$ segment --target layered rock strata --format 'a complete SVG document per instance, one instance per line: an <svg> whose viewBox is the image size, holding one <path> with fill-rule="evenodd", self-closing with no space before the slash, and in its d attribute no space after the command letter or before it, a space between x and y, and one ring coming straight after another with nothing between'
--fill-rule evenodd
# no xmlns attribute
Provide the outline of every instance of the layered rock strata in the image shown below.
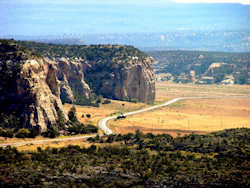
<svg viewBox="0 0 250 188"><path fill-rule="evenodd" d="M154 102L155 96L155 76L153 71L151 67L154 61L152 58L148 57L146 59L133 61L129 60L126 63L120 64L117 62L112 65L113 66L105 67L108 65L104 65L100 69L100 63L96 62L91 62L85 73L87 78L97 93L98 93L107 98L122 100L135 101L145 102L150 104Z"/></svg>

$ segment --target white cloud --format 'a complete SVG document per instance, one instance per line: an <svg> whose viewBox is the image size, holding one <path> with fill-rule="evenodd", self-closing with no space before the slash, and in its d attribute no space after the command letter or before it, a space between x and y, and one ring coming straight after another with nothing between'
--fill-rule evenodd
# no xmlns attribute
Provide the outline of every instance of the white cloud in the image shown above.
<svg viewBox="0 0 250 188"><path fill-rule="evenodd" d="M246 4L250 4L250 0L173 0L174 2L181 3L237 3Z"/></svg>

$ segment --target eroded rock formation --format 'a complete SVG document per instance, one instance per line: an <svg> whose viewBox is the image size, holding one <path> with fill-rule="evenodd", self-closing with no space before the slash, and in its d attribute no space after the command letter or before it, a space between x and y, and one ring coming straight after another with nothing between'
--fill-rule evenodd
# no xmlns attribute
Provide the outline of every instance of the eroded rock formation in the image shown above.
<svg viewBox="0 0 250 188"><path fill-rule="evenodd" d="M83 65L81 60L69 60L66 58L60 58L55 60L58 69L57 74L57 76L60 82L60 97L63 103L76 103L77 101L78 96L81 96L82 99L89 100L90 94L91 92L89 87L84 78L84 70Z"/></svg>
<svg viewBox="0 0 250 188"><path fill-rule="evenodd" d="M42 132L46 130L48 126L52 126L56 123L58 116L58 111L61 111L65 119L68 119L64 111L60 98L59 82L56 76L57 70L53 62L45 59L41 57L37 57L32 55L27 55L27 53L19 49L19 46L14 44L12 46L4 41L0 45L5 45L4 48L6 52L1 54L0 63L1 78L0 79L0 92L1 116L9 117L1 120L11 122L0 122L3 124L7 124L12 127L18 126L19 127L25 127L30 128L35 127L39 128ZM13 120L8 119L11 116L15 116L18 121L17 126Z"/></svg>
<svg viewBox="0 0 250 188"><path fill-rule="evenodd" d="M132 57L127 59L126 63L119 63L119 61L115 62L111 65L107 64L102 64L99 62L92 62L88 64L92 65L88 67L86 71L86 77L89 81L97 93L98 93L105 97L119 100L138 101L148 103L153 103L155 98L155 76L153 71L151 67L152 63L154 62L152 58L148 57L144 58L140 60L136 57Z"/></svg>
<svg viewBox="0 0 250 188"><path fill-rule="evenodd" d="M48 128L46 127L57 123L56 122L58 117L58 110L64 112L62 104L60 98L60 93L59 86L60 82L57 80L56 73L56 69L55 65L51 62L43 60L37 61L39 60L27 60L24 64L20 74L20 78L17 81L17 95L22 97L24 101L28 101L27 102L23 111L23 115L24 119L25 127L34 126L39 126L43 132Z"/></svg>
<svg viewBox="0 0 250 188"><path fill-rule="evenodd" d="M154 61L150 57L131 46L107 45L75 46L62 46L59 48L55 45L27 42L21 42L21 44L15 41L4 40L0 40L0 103L1 107L0 114L7 117L17 117L19 127L38 127L41 131L45 131L48 127L56 124L58 117L58 112L62 112L63 116L67 121L67 116L64 112L62 102L89 105L96 105L99 95L112 99L134 101L138 101L148 103L153 103L155 96L155 77L151 66ZM0 123L7 119L0 117ZM11 126L12 119L10 122L3 122ZM22 45L30 48L29 50Z"/></svg>

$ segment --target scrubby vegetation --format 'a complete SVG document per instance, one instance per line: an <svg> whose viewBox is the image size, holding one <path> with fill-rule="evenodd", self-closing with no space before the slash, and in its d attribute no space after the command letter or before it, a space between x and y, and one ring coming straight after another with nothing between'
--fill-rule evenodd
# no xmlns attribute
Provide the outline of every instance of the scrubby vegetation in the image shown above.
<svg viewBox="0 0 250 188"><path fill-rule="evenodd" d="M154 57L158 62L154 66L156 73L168 73L172 74L162 78L166 80L171 79L176 82L180 82L184 83L189 82L193 82L209 84L214 83L223 83L223 80L228 80L233 82L236 84L250 84L250 53L236 53L214 52L188 51L156 51L152 52L148 52L148 54ZM190 75L190 71L194 71L196 77ZM209 67L213 64L218 64L214 67Z"/></svg>
<svg viewBox="0 0 250 188"><path fill-rule="evenodd" d="M60 133L61 131L61 134L66 135L84 134L97 133L98 129L96 126L90 124L86 125L85 125L82 123L80 123L76 115L76 109L74 106L69 110L68 115L69 121L66 121L63 116L61 111L58 111L58 119L56 124L49 127L48 126L48 130L45 132L41 134L46 137L54 138L60 135Z"/></svg>
<svg viewBox="0 0 250 188"><path fill-rule="evenodd" d="M13 115L8 116L4 115L0 117L0 136L12 138L12 137L23 138L34 138L40 134L45 137L53 138L57 137L62 134L67 135L84 134L97 133L98 129L97 127L91 124L83 125L85 124L80 123L76 116L76 110L74 106L73 106L68 113L69 121L66 121L66 120L63 115L63 112L59 110L57 113L58 113L58 118L56 124L55 124L48 126L48 128L46 132L40 133L39 129L36 128L38 127L26 128L20 128L20 124L21 126L20 120L15 117L17 116L11 116ZM88 117L89 115L90 114L85 115Z"/></svg>
<svg viewBox="0 0 250 188"><path fill-rule="evenodd" d="M250 187L249 174L250 142L249 144L250 129L243 128L241 129L234 129L217 132L207 135L191 135L177 138L173 138L169 135L161 135L143 134L138 131L134 134L120 135L111 135L107 137L98 137L89 140L93 142L117 143L116 145L104 146L99 146L93 145L88 148L81 148L78 146L69 146L61 149L53 148L42 149L38 148L37 152L20 152L13 148L8 147L4 149L0 147L0 185L4 187L9 186L35 186L42 187L46 186L69 187L79 186L82 187L182 187Z"/></svg>
<svg viewBox="0 0 250 188"><path fill-rule="evenodd" d="M41 53L41 54L45 56L60 57L77 58L81 58L88 61L93 61L102 63L106 64L114 61L118 59L120 60L124 59L125 60L129 57L136 56L140 59L142 59L147 56L147 55L135 48L131 46L109 45L57 45L53 44L41 43L25 41L19 41L19 43L35 52Z"/></svg>

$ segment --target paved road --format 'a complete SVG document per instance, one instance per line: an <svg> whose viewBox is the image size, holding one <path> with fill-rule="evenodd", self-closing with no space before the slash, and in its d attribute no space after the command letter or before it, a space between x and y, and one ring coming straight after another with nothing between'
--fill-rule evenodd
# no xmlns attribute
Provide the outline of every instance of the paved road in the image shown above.
<svg viewBox="0 0 250 188"><path fill-rule="evenodd" d="M125 113L124 116L128 116L132 115L149 111L159 108L164 107L179 101L181 100L196 99L206 99L229 98L243 98L250 97L250 96L225 96L220 97L216 96L211 96L209 97L182 97L173 99L165 103L158 105L157 105L143 109L131 112ZM66 138L59 138L43 140L38 140L22 142L12 143L8 143L0 144L0 147L13 146L21 146L31 144L43 144L51 142L70 141L72 140L85 139L96 136L96 134L92 135L86 136L78 136ZM109 116L111 117L107 117L98 121L98 127L103 131L105 135L108 135L113 134L112 130L107 127L108 120L109 121L113 119L115 119L119 116ZM100 135L98 136L102 136L104 135Z"/></svg>
<svg viewBox="0 0 250 188"><path fill-rule="evenodd" d="M211 99L228 98L246 98L250 97L250 96L209 96L207 97L182 97L173 99L165 103L158 105L157 105L143 109L131 112L125 113L122 115L127 116L128 116L137 114L153 110L170 105L181 100L185 100L202 99ZM112 130L107 127L108 120L109 121L113 119L115 119L119 116L109 116L111 117L107 117L98 121L98 127L103 131L105 135L108 135L113 134Z"/></svg>

